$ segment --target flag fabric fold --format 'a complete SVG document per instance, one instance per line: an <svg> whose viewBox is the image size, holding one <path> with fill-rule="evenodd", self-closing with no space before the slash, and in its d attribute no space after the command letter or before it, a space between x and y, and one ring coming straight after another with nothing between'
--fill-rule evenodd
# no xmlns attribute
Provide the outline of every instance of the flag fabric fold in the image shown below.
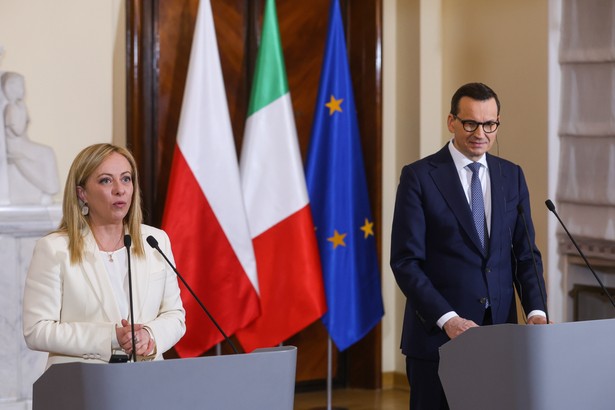
<svg viewBox="0 0 615 410"><path fill-rule="evenodd" d="M315 225L323 272L327 304L327 311L322 320L338 349L343 351L364 337L381 319L384 313L380 280L380 273L374 234L374 222L371 214L361 145L343 27L338 0L333 0L331 4L327 40L306 167L307 186Z"/></svg>
<svg viewBox="0 0 615 410"><path fill-rule="evenodd" d="M242 190L256 257L260 293L261 315L249 325L235 334L246 351L279 344L321 317L326 308L320 263L295 125L285 68L274 0L266 0L261 41L257 57L240 163Z"/></svg>
<svg viewBox="0 0 615 410"><path fill-rule="evenodd" d="M199 4L176 144L171 170L162 226L170 237L178 270L228 336L253 321L260 313L255 257L243 202L238 163L226 98L210 1L201 0ZM186 334L174 348L181 357L198 356L224 339L184 286L180 284L182 301L186 310Z"/></svg>

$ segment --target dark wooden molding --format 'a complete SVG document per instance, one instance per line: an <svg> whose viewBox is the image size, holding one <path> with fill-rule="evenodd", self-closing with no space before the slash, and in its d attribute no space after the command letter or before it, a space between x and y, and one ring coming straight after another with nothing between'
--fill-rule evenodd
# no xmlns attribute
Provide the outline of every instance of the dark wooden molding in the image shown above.
<svg viewBox="0 0 615 410"><path fill-rule="evenodd" d="M153 223L152 218L156 215L151 205L155 203L157 167L156 155L157 151L150 148L156 145L158 132L156 118L158 111L157 99L158 89L158 72L156 51L157 39L157 0L130 0L126 2L127 29L126 38L127 60L126 74L127 78L127 145L134 155L139 167L139 180L141 187L145 219L147 223Z"/></svg>
<svg viewBox="0 0 615 410"><path fill-rule="evenodd" d="M382 124L382 1L359 2L346 0L345 12L346 16L345 25L348 51L358 116L369 195L375 224L375 237L381 238L382 228ZM353 387L379 388L382 384L382 357L381 353L382 341L381 323L362 340L348 349L348 384ZM381 240L377 240L379 260L382 260Z"/></svg>

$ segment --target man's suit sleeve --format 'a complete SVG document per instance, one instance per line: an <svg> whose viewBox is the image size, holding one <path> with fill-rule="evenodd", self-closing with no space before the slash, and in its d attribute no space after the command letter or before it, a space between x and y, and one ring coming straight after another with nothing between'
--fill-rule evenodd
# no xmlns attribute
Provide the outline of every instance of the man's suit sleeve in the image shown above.
<svg viewBox="0 0 615 410"><path fill-rule="evenodd" d="M436 322L443 314L454 310L450 305L433 285L429 277L423 269L423 265L426 257L426 231L428 227L424 210L424 191L419 176L411 166L406 166L402 171L397 192L392 230L391 253L391 266L398 285L415 311L417 317L428 330L436 326Z"/></svg>
<svg viewBox="0 0 615 410"><path fill-rule="evenodd" d="M531 216L529 191L526 182L522 169L517 166L518 172L518 180L517 178L519 196L518 203L522 207L529 233L529 244L522 217L518 216L513 234L513 250L517 265L516 276L515 280L524 310L526 314L534 310L540 310L544 311L545 308L542 303L541 288L546 290L544 281L541 254L535 244L535 231ZM534 268L534 259L536 262L536 266L540 282L538 282Z"/></svg>

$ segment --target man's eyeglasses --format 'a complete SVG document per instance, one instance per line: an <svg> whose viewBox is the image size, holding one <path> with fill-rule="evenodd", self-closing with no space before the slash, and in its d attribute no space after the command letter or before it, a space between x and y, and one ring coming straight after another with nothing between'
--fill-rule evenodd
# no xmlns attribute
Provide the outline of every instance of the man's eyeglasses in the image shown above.
<svg viewBox="0 0 615 410"><path fill-rule="evenodd" d="M453 114L454 119L456 119L460 121L463 127L466 132L473 132L479 127L477 126L482 126L484 133L492 133L496 131L500 124L500 122L496 121L479 122L471 120L464 120L460 118Z"/></svg>

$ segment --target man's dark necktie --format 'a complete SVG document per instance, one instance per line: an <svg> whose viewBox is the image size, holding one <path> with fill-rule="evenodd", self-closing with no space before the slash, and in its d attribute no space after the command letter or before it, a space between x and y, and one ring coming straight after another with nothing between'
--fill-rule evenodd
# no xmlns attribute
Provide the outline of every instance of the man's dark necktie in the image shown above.
<svg viewBox="0 0 615 410"><path fill-rule="evenodd" d="M467 166L472 172L472 176L470 188L471 204L472 215L474 222L483 250L486 249L486 221L482 188L479 176L479 172L481 164L477 162L473 162Z"/></svg>

